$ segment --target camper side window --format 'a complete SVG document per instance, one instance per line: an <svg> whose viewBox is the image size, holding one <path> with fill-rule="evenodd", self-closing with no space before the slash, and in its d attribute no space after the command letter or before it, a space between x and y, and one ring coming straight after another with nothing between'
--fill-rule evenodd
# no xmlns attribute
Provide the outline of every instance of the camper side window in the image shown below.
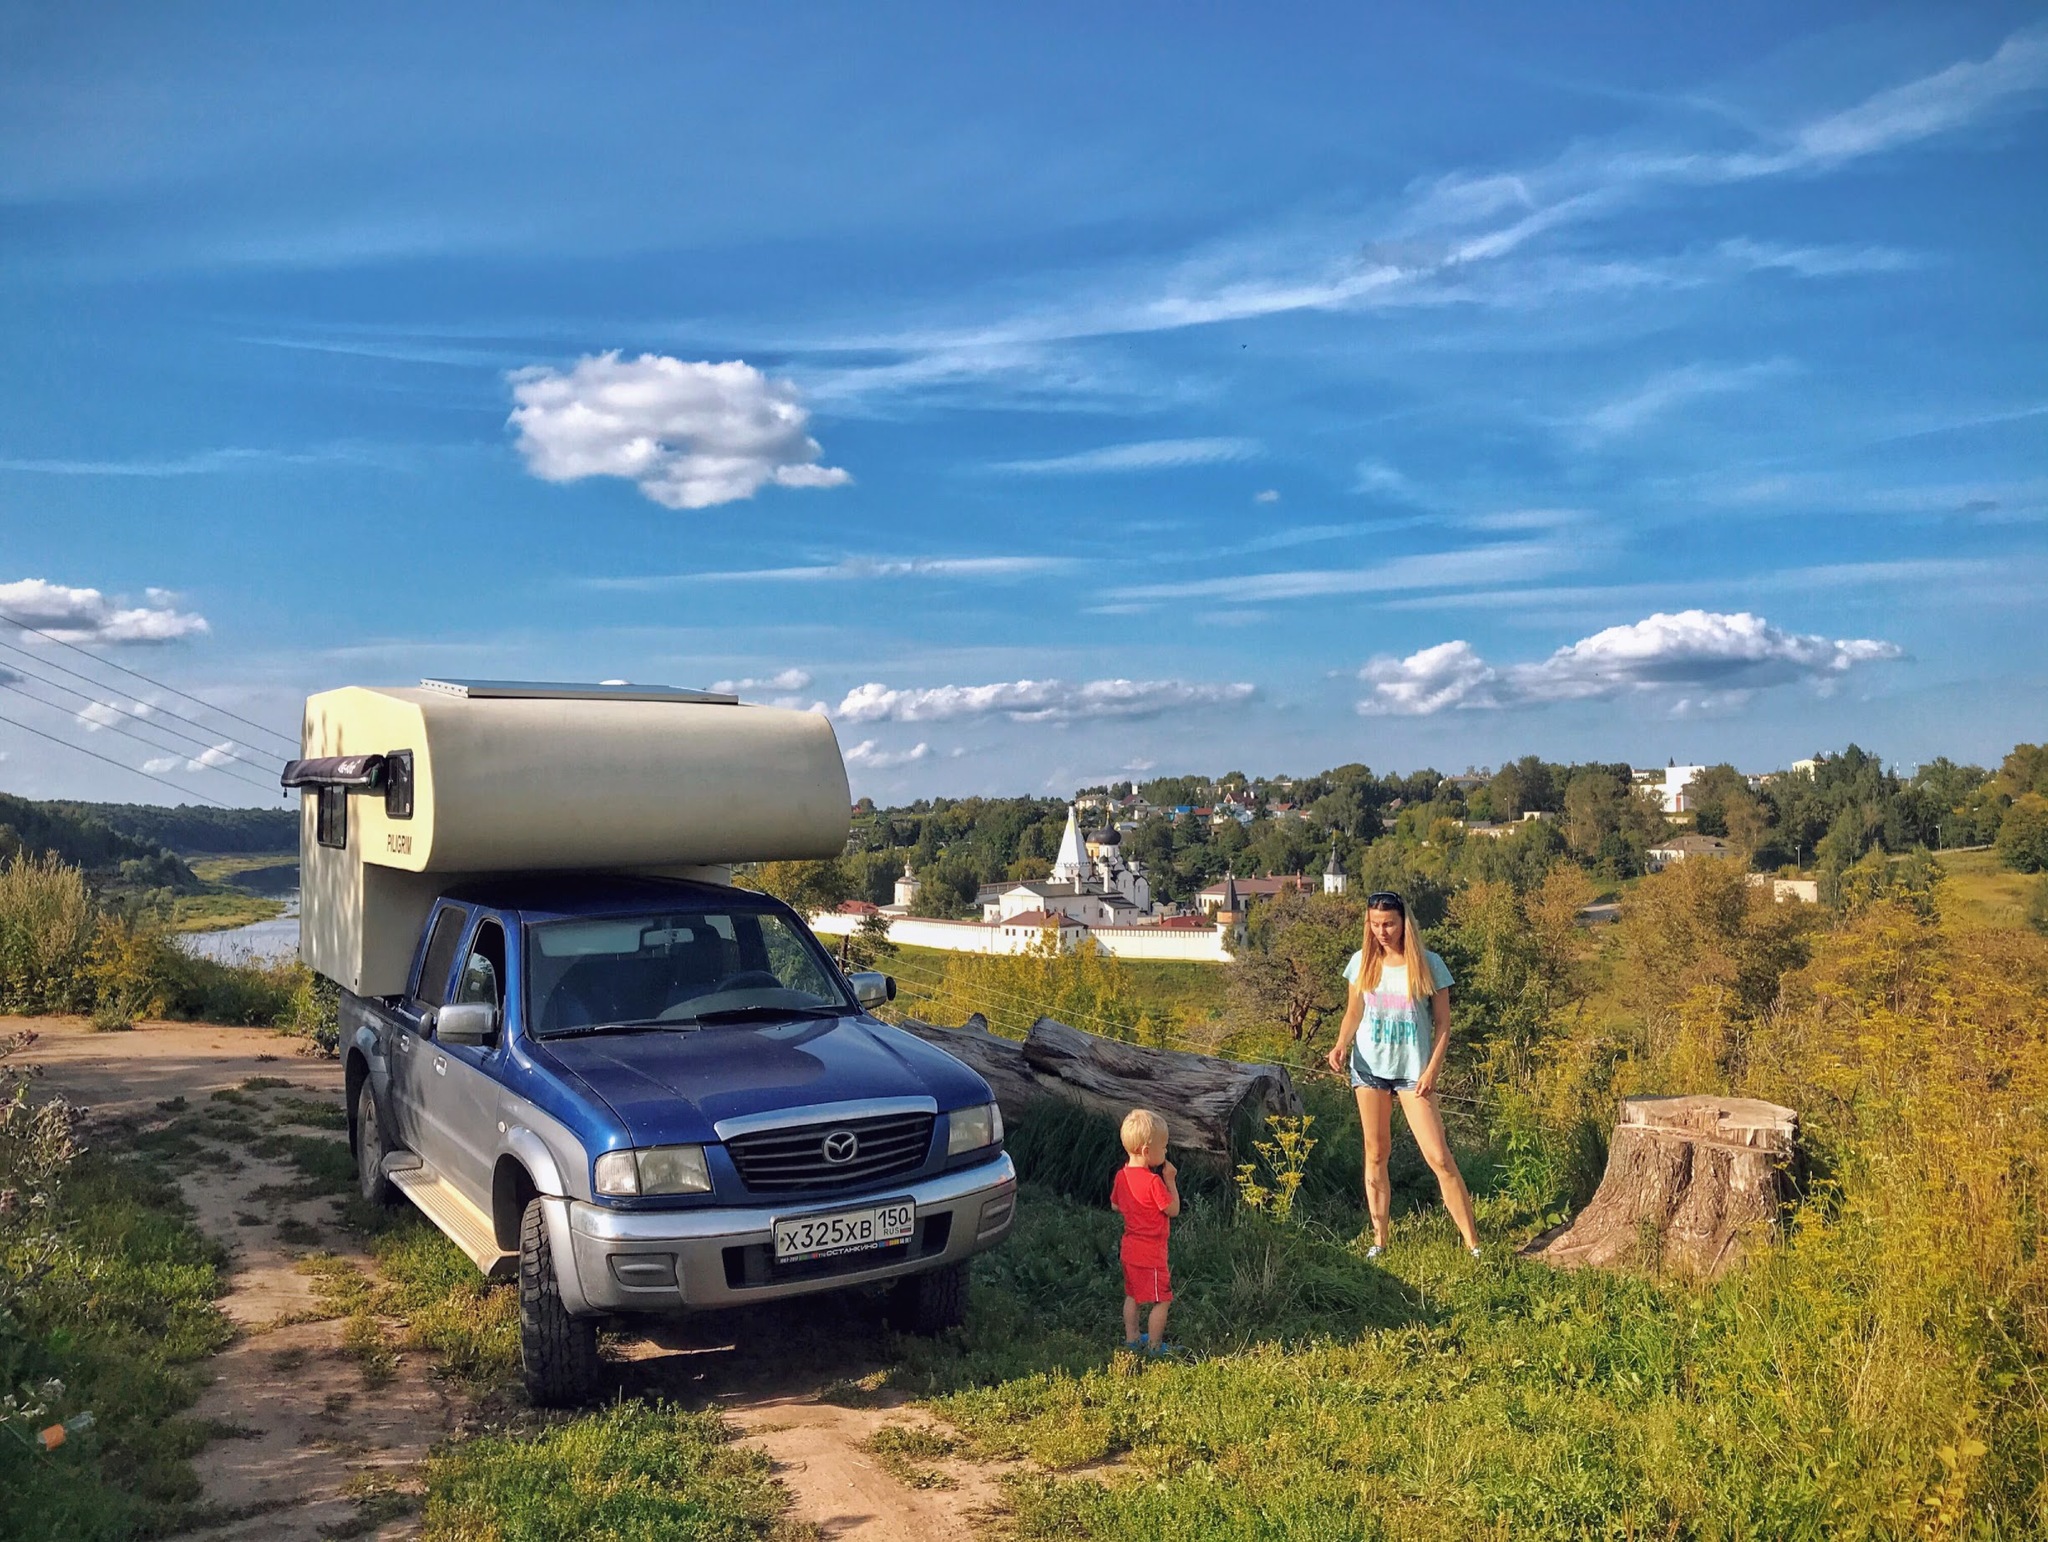
<svg viewBox="0 0 2048 1542"><path fill-rule="evenodd" d="M413 815L414 791L414 754L410 749L390 752L385 757L383 790L386 816L393 819L411 819Z"/></svg>
<svg viewBox="0 0 2048 1542"><path fill-rule="evenodd" d="M345 848L347 844L348 788L338 785L322 785L317 792L316 838L319 844L326 847Z"/></svg>
<svg viewBox="0 0 2048 1542"><path fill-rule="evenodd" d="M439 911L425 953L415 996L422 1004L437 1008L446 1004L450 973L460 942L467 916L460 907L448 906Z"/></svg>

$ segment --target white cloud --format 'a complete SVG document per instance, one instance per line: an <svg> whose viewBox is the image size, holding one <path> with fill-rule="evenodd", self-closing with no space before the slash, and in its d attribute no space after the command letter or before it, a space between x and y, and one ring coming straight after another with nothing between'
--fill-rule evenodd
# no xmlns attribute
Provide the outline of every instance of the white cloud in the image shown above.
<svg viewBox="0 0 2048 1542"><path fill-rule="evenodd" d="M1080 565L1078 559L1046 556L994 556L973 558L896 558L850 557L834 563L665 575L638 575L585 580L585 587L603 590L631 591L662 590L700 582L794 582L874 580L913 577L932 577L999 581L1069 570Z"/></svg>
<svg viewBox="0 0 2048 1542"><path fill-rule="evenodd" d="M1277 489L1264 489L1254 494L1253 502L1261 504L1273 504L1280 501L1281 495Z"/></svg>
<svg viewBox="0 0 2048 1542"><path fill-rule="evenodd" d="M812 676L804 669L791 667L764 678L746 678L714 682L708 689L718 693L735 694L755 690L765 690L786 692L803 690L811 684Z"/></svg>
<svg viewBox="0 0 2048 1542"><path fill-rule="evenodd" d="M1509 581L1522 581L1577 565L1584 550L1548 542L1510 542L1458 551L1414 554L1390 558L1366 568L1297 570L1123 587L1110 591L1110 597L1122 601L1205 598L1241 604Z"/></svg>
<svg viewBox="0 0 2048 1542"><path fill-rule="evenodd" d="M116 703L94 700L75 714L76 721L90 733L111 726L128 718L147 718L153 709L150 703L136 701L125 707Z"/></svg>
<svg viewBox="0 0 2048 1542"><path fill-rule="evenodd" d="M847 694L833 715L847 722L931 722L1000 715L1019 722L1061 722L1081 720L1146 718L1180 710L1241 704L1256 694L1249 683L1214 684L1179 681L1139 681L1112 679L1075 683L1057 680L1001 682L977 686L949 685L915 689L893 689L877 682L860 685Z"/></svg>
<svg viewBox="0 0 2048 1542"><path fill-rule="evenodd" d="M125 606L96 589L66 586L39 579L25 579L0 585L0 613L69 643L163 643L208 633L209 625L202 616L177 610L169 591L149 589L143 606Z"/></svg>
<svg viewBox="0 0 2048 1542"><path fill-rule="evenodd" d="M849 766L872 770L890 769L928 759L932 753L930 745L922 740L909 750L891 752L878 749L876 741L868 738L844 751L844 759Z"/></svg>
<svg viewBox="0 0 2048 1542"><path fill-rule="evenodd" d="M1072 475L1105 472L1139 471L1238 461L1256 456L1262 450L1259 441L1241 438L1194 438L1127 443L1059 457L998 463L993 469L1026 474Z"/></svg>
<svg viewBox="0 0 2048 1542"><path fill-rule="evenodd" d="M240 759L234 752L234 741L225 741L208 748L185 762L185 769L189 771L216 769Z"/></svg>
<svg viewBox="0 0 2048 1542"><path fill-rule="evenodd" d="M172 756L152 757L144 762L141 768L144 772L154 775L178 769L184 762L181 756Z"/></svg>
<svg viewBox="0 0 2048 1542"><path fill-rule="evenodd" d="M1374 695L1357 703L1358 712L1368 715L1428 715L1452 706L1495 704L1489 693L1497 676L1469 644L1461 640L1434 645L1401 659L1385 657L1368 662L1358 676L1373 685Z"/></svg>
<svg viewBox="0 0 2048 1542"><path fill-rule="evenodd" d="M696 509L752 497L766 483L795 488L829 488L852 480L845 470L819 464L822 448L807 433L808 414L790 383L771 380L744 361L692 362L649 353L628 361L615 352L583 357L567 373L537 365L510 374L515 402L509 421L519 429L518 446L534 476L561 483L598 475L631 479L651 500L673 509Z"/></svg>
<svg viewBox="0 0 2048 1542"><path fill-rule="evenodd" d="M1562 648L1541 662L1494 668L1464 641L1447 642L1400 659L1376 658L1359 671L1374 693L1357 705L1367 715L1429 715L1449 707L1488 708L1606 698L1646 693L1672 696L1674 710L1711 710L1740 704L1754 690L1805 682L1826 694L1855 666L1905 657L1898 645L1875 639L1836 639L1788 632L1751 613L1686 612L1655 614L1640 622L1611 627Z"/></svg>
<svg viewBox="0 0 2048 1542"><path fill-rule="evenodd" d="M1587 413L1581 424L1593 437L1606 438L1630 432L1684 403L1704 397L1738 392L1762 382L1783 377L1794 369L1788 361L1776 360L1744 366L1720 368L1696 364L1661 372L1630 393L1610 401Z"/></svg>

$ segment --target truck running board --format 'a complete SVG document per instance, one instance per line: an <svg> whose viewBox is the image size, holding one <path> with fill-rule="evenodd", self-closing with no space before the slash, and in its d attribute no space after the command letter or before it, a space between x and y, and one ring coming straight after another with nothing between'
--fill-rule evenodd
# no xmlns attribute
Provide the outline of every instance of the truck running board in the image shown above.
<svg viewBox="0 0 2048 1542"><path fill-rule="evenodd" d="M517 1276L518 1254L499 1249L492 1220L412 1153L392 1153L392 1157L410 1159L402 1165L388 1157L383 1165L387 1177L446 1235L469 1256L487 1278L508 1281Z"/></svg>

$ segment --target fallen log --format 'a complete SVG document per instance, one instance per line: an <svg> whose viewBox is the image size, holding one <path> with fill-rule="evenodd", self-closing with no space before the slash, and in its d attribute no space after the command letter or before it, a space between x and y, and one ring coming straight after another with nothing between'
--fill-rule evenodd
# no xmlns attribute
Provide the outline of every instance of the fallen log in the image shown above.
<svg viewBox="0 0 2048 1542"><path fill-rule="evenodd" d="M1626 1099L1610 1148L1606 1171L1594 1197L1573 1221L1540 1234L1520 1251L1559 1267L1651 1267L1712 1279L1734 1264L1748 1245L1775 1229L1791 1197L1798 1119L1793 1110L1758 1100L1704 1096Z"/></svg>
<svg viewBox="0 0 2048 1542"><path fill-rule="evenodd" d="M1226 1161L1231 1157L1233 1127L1242 1114L1260 1120L1270 1116L1300 1114L1303 1105L1286 1070L1278 1065L1247 1064L1210 1056L1127 1043L1087 1033L1049 1018L1039 1018L1021 1043L991 1033L979 1013L957 1030L906 1019L902 1027L967 1063L987 1079L1007 1121L1021 1120L1033 1101L1053 1096L1118 1120L1132 1107L1149 1107L1168 1122L1172 1147Z"/></svg>

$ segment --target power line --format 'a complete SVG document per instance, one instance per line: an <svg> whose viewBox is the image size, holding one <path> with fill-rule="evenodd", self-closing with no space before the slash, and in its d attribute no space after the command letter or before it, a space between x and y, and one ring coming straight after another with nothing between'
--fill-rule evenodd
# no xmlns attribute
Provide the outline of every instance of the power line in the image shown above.
<svg viewBox="0 0 2048 1542"><path fill-rule="evenodd" d="M31 633L147 684L290 745L296 755L299 748L297 741L273 729L266 727L146 675L98 655L1 611L0 621Z"/></svg>
<svg viewBox="0 0 2048 1542"><path fill-rule="evenodd" d="M206 751L219 751L226 759L261 772L272 770L277 757L272 757L273 765L268 766L232 753L231 748L240 742L232 740L216 742L210 737L198 737L183 733L145 713L136 712L30 671L21 671L18 666L0 665L0 687L20 690L16 679L26 678L70 696L86 701L158 732L197 746ZM172 748L140 736L112 721L96 725L123 733L157 749ZM56 710L69 712L73 709L32 696L28 697ZM165 713L172 721L188 723L189 726L202 727L176 714ZM16 675L15 681L4 678L8 674ZM268 789L270 783L261 783Z"/></svg>
<svg viewBox="0 0 2048 1542"><path fill-rule="evenodd" d="M102 725L111 730L155 750L168 750L176 756L185 753L146 738L117 722ZM269 784L237 773L222 766L199 765L199 769L215 771L250 786L269 792L274 790ZM10 690L39 705L49 706L58 711L71 710L46 701L25 691L15 682L0 680L0 689ZM188 770L195 764L188 756ZM140 774L152 774L145 771Z"/></svg>
<svg viewBox="0 0 2048 1542"><path fill-rule="evenodd" d="M64 747L178 791L184 796L195 797L219 807L228 808L232 806L212 797L180 786L154 774L133 767L14 719L0 715L0 723L6 723Z"/></svg>
<svg viewBox="0 0 2048 1542"><path fill-rule="evenodd" d="M15 645L0 641L0 650L33 661L43 667L83 682L97 692L114 692L111 684L74 670ZM73 695L80 696L116 711L139 717L144 714L132 712L89 692L83 692L13 663L0 663L0 673L18 672ZM173 709L152 704L152 710L160 716L200 730L209 745L222 738L223 731L201 722ZM267 752L229 735L223 742L275 760L284 759L273 752Z"/></svg>

